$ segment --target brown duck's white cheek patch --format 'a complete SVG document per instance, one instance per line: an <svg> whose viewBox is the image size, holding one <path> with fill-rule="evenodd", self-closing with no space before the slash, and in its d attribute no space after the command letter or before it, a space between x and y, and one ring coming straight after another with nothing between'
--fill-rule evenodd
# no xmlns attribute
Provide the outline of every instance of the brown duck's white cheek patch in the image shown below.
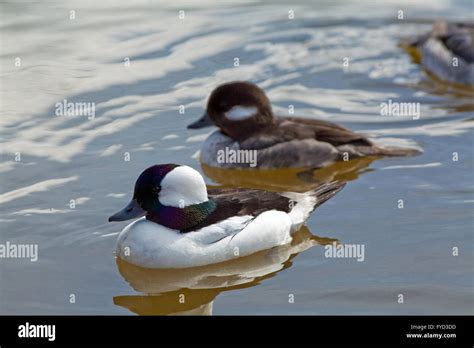
<svg viewBox="0 0 474 348"><path fill-rule="evenodd" d="M225 117L229 120L236 121L244 120L252 117L256 115L258 111L258 108L253 106L246 106L238 105L236 106L235 106L225 113Z"/></svg>

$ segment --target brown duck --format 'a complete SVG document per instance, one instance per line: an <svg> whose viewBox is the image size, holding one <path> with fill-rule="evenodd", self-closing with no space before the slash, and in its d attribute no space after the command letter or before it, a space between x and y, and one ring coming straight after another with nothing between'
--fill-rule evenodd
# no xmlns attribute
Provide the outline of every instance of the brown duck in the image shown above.
<svg viewBox="0 0 474 348"><path fill-rule="evenodd" d="M207 104L207 112L197 121L187 127L193 129L214 125L220 129L212 134L205 141L201 150L201 161L208 166L224 168L246 168L250 167L267 168L321 168L340 160L346 160L368 156L408 156L418 154L418 149L394 147L383 147L375 144L364 135L356 133L337 124L327 121L294 117L275 117L272 111L271 104L264 91L256 85L248 82L231 82L219 86L212 92Z"/></svg>

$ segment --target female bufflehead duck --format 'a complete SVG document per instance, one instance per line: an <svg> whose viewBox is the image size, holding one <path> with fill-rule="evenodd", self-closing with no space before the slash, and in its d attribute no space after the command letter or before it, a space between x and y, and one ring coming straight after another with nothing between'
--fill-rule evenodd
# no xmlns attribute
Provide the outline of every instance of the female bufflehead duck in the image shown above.
<svg viewBox="0 0 474 348"><path fill-rule="evenodd" d="M154 165L143 171L136 182L132 200L123 210L110 217L108 221L120 221L142 217L124 228L118 238L116 251L118 257L132 264L147 268L185 268L221 262L289 243L292 239L291 234L299 229L314 209L336 194L345 184L337 182L323 185L316 189L305 193L278 193L248 189L235 188L229 189L207 189L204 181L199 172L187 166L172 164Z"/></svg>
<svg viewBox="0 0 474 348"><path fill-rule="evenodd" d="M440 20L435 22L431 31L421 36L401 42L401 46L405 48L414 58L415 62L421 64L425 69L436 77L444 81L451 83L474 87L474 24L452 23L448 23Z"/></svg>
<svg viewBox="0 0 474 348"><path fill-rule="evenodd" d="M365 136L333 123L320 120L291 117L274 117L270 102L263 90L254 84L246 82L230 82L217 87L212 93L208 101L207 111L202 118L187 127L193 129L214 125L221 129L213 133L206 140L201 151L201 162L212 167L231 168L241 167L276 168L286 168L290 167L299 168L321 168L337 161L369 156L403 156L417 154L419 150L390 147L383 147L375 145ZM256 152L254 162L232 160L231 156L249 157ZM225 160L226 153L229 160ZM251 151L244 153L245 149Z"/></svg>

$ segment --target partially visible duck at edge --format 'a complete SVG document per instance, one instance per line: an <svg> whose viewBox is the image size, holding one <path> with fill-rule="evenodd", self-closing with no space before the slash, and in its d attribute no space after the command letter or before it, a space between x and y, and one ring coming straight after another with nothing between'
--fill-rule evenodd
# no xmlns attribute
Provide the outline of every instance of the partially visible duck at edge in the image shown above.
<svg viewBox="0 0 474 348"><path fill-rule="evenodd" d="M138 219L125 227L118 237L116 255L129 263L146 268L186 268L217 263L253 254L259 251L290 243L292 239L292 234L299 230L314 209L332 197L343 188L344 184L339 182L325 184L313 190L303 193L280 193L240 188L227 189L223 188L208 189L200 173L188 166L172 164L163 164L150 167L141 173L136 182L132 200L125 208L110 217L108 221L122 221L132 219Z"/></svg>
<svg viewBox="0 0 474 348"><path fill-rule="evenodd" d="M274 117L270 101L263 90L256 85L248 82L231 82L219 86L211 94L208 101L206 113L197 121L187 127L193 129L214 125L220 129L211 134L204 143L201 150L201 161L208 166L223 168L246 168L250 167L267 168L321 168L329 165L337 161L370 156L406 156L420 154L419 149L382 146L376 145L364 135L356 133L340 125L326 121L293 117ZM219 157L223 151L252 150L256 151L256 162L251 164L235 161L222 161Z"/></svg>
<svg viewBox="0 0 474 348"><path fill-rule="evenodd" d="M451 83L466 86L471 88L474 87L474 23L449 23L443 20L438 20L433 25L431 31L415 38L406 39L401 42L401 46L407 50L413 57L416 63L420 64L430 73L440 80Z"/></svg>

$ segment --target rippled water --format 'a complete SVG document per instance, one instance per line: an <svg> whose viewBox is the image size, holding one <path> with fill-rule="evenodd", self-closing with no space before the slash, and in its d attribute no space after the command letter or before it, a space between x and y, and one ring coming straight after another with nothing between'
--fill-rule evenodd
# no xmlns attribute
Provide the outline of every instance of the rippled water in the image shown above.
<svg viewBox="0 0 474 348"><path fill-rule="evenodd" d="M467 19L472 10L471 1L419 1L374 1L348 3L344 1L258 2L177 1L152 4L146 1L129 2L119 6L113 2L1 2L1 85L0 242L39 244L39 261L0 259L0 312L4 314L200 313L229 314L392 314L473 314L473 131L473 105L471 92L454 91L429 79L397 45L400 38L424 32L435 18ZM107 224L107 217L128 202L137 175L150 164L173 162L191 165L207 175L208 184L243 185L272 189L304 189L306 181L289 170L257 176L229 175L201 167L196 155L209 130L191 132L184 127L201 115L209 92L218 84L236 79L254 81L266 89L277 113L287 115L290 103L299 115L331 120L391 143L416 144L425 150L419 157L349 162L315 174L317 180L340 178L351 180L346 188L314 213L292 245L226 264L189 271L148 271L115 261L113 253L117 234L126 224ZM388 99L421 103L421 119L380 116L380 104ZM325 258L324 245L333 242L365 244L365 261ZM55 103L63 101L92 103L96 104L95 118L55 116ZM404 20L397 19L399 9L404 11ZM399 293L404 295L404 304L397 303ZM400 198L404 200L404 209L397 208ZM179 105L185 105L185 114L179 114ZM289 11L293 10L296 18L288 20ZM348 58L349 66L343 67L343 58ZM70 209L70 200L75 200L76 208ZM458 247L459 255L453 256L453 247ZM455 151L460 160L452 160Z"/></svg>

